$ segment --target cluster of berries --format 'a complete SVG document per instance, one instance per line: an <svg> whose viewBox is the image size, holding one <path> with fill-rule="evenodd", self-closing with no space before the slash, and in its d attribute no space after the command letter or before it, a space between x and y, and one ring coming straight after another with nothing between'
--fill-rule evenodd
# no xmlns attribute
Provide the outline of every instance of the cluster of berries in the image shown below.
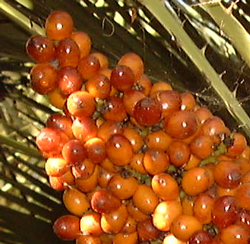
<svg viewBox="0 0 250 244"><path fill-rule="evenodd" d="M45 128L41 130L36 139L37 146L46 160L45 167L52 188L63 191L63 202L70 214L58 217L53 226L55 234L60 238L66 240L76 240L77 244L89 243L94 244L107 243L124 244L148 243L181 244L248 244L250 236L250 149L244 136L240 133L230 131L221 118L212 114L210 110L197 104L193 95L187 92L181 93L174 90L169 83L161 81L153 83L144 73L144 62L136 53L128 53L122 56L115 67L110 68L108 58L102 53L91 52L92 44L89 35L81 31L73 31L74 26L72 18L66 11L54 11L48 16L45 26L46 36L31 36L26 45L28 55L37 63L30 72L31 86L37 93L47 95L51 104L63 112L50 115Z"/></svg>

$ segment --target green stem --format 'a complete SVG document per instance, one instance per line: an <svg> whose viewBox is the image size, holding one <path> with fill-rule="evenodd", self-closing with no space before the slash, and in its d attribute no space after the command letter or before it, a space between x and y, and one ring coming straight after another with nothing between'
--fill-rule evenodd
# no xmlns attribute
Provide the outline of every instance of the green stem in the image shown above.
<svg viewBox="0 0 250 244"><path fill-rule="evenodd" d="M185 31L180 20L174 11L169 7L165 7L164 2L159 0L140 0L143 5L154 15L167 31L173 35L176 39L179 45L186 53L199 70L205 77L209 85L211 85L220 97L225 106L229 112L242 127L246 135L250 138L250 120L247 114L232 93L224 83L205 57L202 52L195 44ZM238 40L242 37L238 36Z"/></svg>
<svg viewBox="0 0 250 244"><path fill-rule="evenodd" d="M1 135L0 136L0 145L4 145L9 146L15 149L21 153L25 154L29 156L35 157L41 159L42 159L42 157L40 153L37 149L26 146L22 143L14 140L8 137Z"/></svg>
<svg viewBox="0 0 250 244"><path fill-rule="evenodd" d="M33 22L31 27L31 22L29 18L20 12L9 4L3 0L0 0L0 11L3 13L23 28L27 31L33 35L39 34L40 35L44 35L44 30L40 26Z"/></svg>
<svg viewBox="0 0 250 244"><path fill-rule="evenodd" d="M249 68L250 66L250 36L249 34L241 24L232 14L230 10L225 8L221 3L222 2L215 2L211 4L208 4L204 3L208 0L200 0L200 2L205 4L200 5L210 14L210 15L214 20L220 28L229 38L231 42L240 54L247 64Z"/></svg>

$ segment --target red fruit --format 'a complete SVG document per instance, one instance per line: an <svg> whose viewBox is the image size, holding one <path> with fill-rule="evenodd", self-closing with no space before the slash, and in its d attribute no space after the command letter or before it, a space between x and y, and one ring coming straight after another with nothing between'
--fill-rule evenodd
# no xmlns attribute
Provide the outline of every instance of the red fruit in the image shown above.
<svg viewBox="0 0 250 244"><path fill-rule="evenodd" d="M91 206L94 211L101 213L106 213L114 211L118 209L121 205L121 201L117 198L109 191L106 189L102 189L94 192L91 199Z"/></svg>
<svg viewBox="0 0 250 244"><path fill-rule="evenodd" d="M162 108L161 110L161 105L154 99L147 97L145 97L137 102L134 108L134 117L139 125L146 126L151 126L159 122L161 118Z"/></svg>
<svg viewBox="0 0 250 244"><path fill-rule="evenodd" d="M80 234L80 220L78 217L71 215L64 215L59 218L54 222L53 227L54 232L60 239L67 240L73 240L77 238Z"/></svg>
<svg viewBox="0 0 250 244"><path fill-rule="evenodd" d="M44 63L52 61L54 58L55 52L55 48L53 42L53 41L46 37L38 35L37 35L30 37L26 43L26 51L28 54L35 62L40 63Z"/></svg>

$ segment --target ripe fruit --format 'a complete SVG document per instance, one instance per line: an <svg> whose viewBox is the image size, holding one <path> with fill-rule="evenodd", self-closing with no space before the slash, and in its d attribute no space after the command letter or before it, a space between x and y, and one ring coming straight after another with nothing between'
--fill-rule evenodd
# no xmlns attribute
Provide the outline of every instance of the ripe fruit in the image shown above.
<svg viewBox="0 0 250 244"><path fill-rule="evenodd" d="M60 157L49 157L45 164L45 170L47 174L47 175L52 176L60 176L64 174L67 170L68 169L68 165L67 161Z"/></svg>
<svg viewBox="0 0 250 244"><path fill-rule="evenodd" d="M90 205L90 204L85 194L79 191L78 189L74 188L68 188L64 191L63 196L63 202L66 208L73 214L79 216L81 216L89 209Z"/></svg>
<svg viewBox="0 0 250 244"><path fill-rule="evenodd" d="M243 208L247 210L250 210L250 183L248 182L239 186L236 191L236 198L237 206L241 208Z"/></svg>
<svg viewBox="0 0 250 244"><path fill-rule="evenodd" d="M129 172L123 171L120 173L118 173L114 175L113 176L110 180L108 184L108 187L113 194L118 198L123 200L124 199L128 199L132 197L137 189L138 185L138 183L136 179L132 177L125 175Z"/></svg>
<svg viewBox="0 0 250 244"><path fill-rule="evenodd" d="M37 93L42 94L46 94L52 91L56 88L57 84L57 71L51 64L47 63L40 63L33 67L30 73L31 81L31 86Z"/></svg>
<svg viewBox="0 0 250 244"><path fill-rule="evenodd" d="M75 119L72 125L72 132L76 139L80 140L82 144L83 144L90 139L96 137L98 132L98 130L96 124L95 125L94 121L87 117L80 117L82 118ZM86 109L88 109L87 107Z"/></svg>
<svg viewBox="0 0 250 244"><path fill-rule="evenodd" d="M60 91L62 95L67 97L68 96L74 92L75 92L81 89L83 82L83 80L79 72L74 67L68 66L64 66L66 67L62 67L58 72L58 86Z"/></svg>
<svg viewBox="0 0 250 244"><path fill-rule="evenodd" d="M142 99L137 102L134 108L133 115L139 125L146 126L151 126L159 122L161 118L161 115L162 111L161 106L156 100L148 97Z"/></svg>
<svg viewBox="0 0 250 244"><path fill-rule="evenodd" d="M46 37L32 36L26 43L27 54L37 63L30 71L31 89L42 95L46 94L51 105L62 111L48 117L46 127L41 130L36 139L36 145L46 160L45 169L51 188L63 192L63 203L70 214L58 218L53 226L56 235L63 240L76 240L76 244L88 243L97 244L104 243L135 244L139 242L147 243L204 244L210 243L239 244L249 242L250 210L250 150L244 135L237 132L231 132L224 121L212 113L208 108L200 107L191 93L174 90L170 83L159 81L152 82L144 72L144 61L135 53L124 54L116 64L108 60L109 55L91 50L92 44L90 36L83 31L73 31L73 21L70 15L62 10L51 12L45 23Z"/></svg>
<svg viewBox="0 0 250 244"><path fill-rule="evenodd" d="M99 74L97 74L91 78L87 80L86 85L86 89L92 96L97 98L104 99L108 97L110 93L111 89L111 86L110 81L105 75Z"/></svg>
<svg viewBox="0 0 250 244"><path fill-rule="evenodd" d="M80 222L80 229L83 235L87 235L100 236L102 233L103 235L103 230L101 229L100 222L101 215L99 213L93 212L91 213L85 214L81 217Z"/></svg>
<svg viewBox="0 0 250 244"><path fill-rule="evenodd" d="M250 235L249 231L242 226L238 225L231 225L226 228L223 229L220 235L220 237L223 242L223 243L232 244L248 244L249 242Z"/></svg>
<svg viewBox="0 0 250 244"><path fill-rule="evenodd" d="M237 210L236 201L235 197L229 196L222 196L215 200L212 210L212 222L218 226L223 228L233 223L236 219Z"/></svg>
<svg viewBox="0 0 250 244"><path fill-rule="evenodd" d="M121 204L120 200L113 195L112 192L109 191L105 189L103 189L95 191L91 198L91 206L94 211L101 213L106 213L114 211L118 209L121 205Z"/></svg>
<svg viewBox="0 0 250 244"><path fill-rule="evenodd" d="M106 213L102 213L101 220L101 226L104 232L107 233L117 233L121 231L125 224L127 219L128 215L127 209L125 205L121 205L119 208L113 211ZM112 204L111 202L110 204Z"/></svg>
<svg viewBox="0 0 250 244"><path fill-rule="evenodd" d="M76 31L71 34L70 38L75 41L75 42L78 46L80 51L80 58L85 57L89 54L91 49L92 43L90 38L88 34L84 32L80 31Z"/></svg>
<svg viewBox="0 0 250 244"><path fill-rule="evenodd" d="M131 144L128 139L124 136L120 134L115 134L111 136L106 143L106 150L107 156L112 163L118 166L124 166L129 164L133 156L133 149Z"/></svg>
<svg viewBox="0 0 250 244"><path fill-rule="evenodd" d="M227 188L231 188L229 189L235 188L240 184L241 178L241 174L240 170L239 165L238 165L232 161L230 161L222 160L215 165L214 170L214 178L217 184L222 187Z"/></svg>
<svg viewBox="0 0 250 244"><path fill-rule="evenodd" d="M77 67L80 57L80 51L78 46L73 40L69 38L65 38L65 39L60 40L56 48L55 55L55 57L58 61L60 66L63 67L69 66L72 67Z"/></svg>
<svg viewBox="0 0 250 244"><path fill-rule="evenodd" d="M53 156L60 155L62 149L65 144L68 140L68 138L66 134L60 130L54 128L50 128L44 127L37 136L36 139L36 144L39 149L43 154L45 157L49 157Z"/></svg>
<svg viewBox="0 0 250 244"><path fill-rule="evenodd" d="M121 91L125 91L129 90L132 86L135 80L134 74L132 70L127 66L119 65L121 66L116 66L113 70L111 74L110 81L113 86L118 90Z"/></svg>
<svg viewBox="0 0 250 244"><path fill-rule="evenodd" d="M137 80L142 76L142 75L144 71L144 65L143 61L140 56L135 53L126 53L128 54L124 54L120 59L118 63L118 65L123 65L129 67L132 71L134 75L136 81Z"/></svg>
<svg viewBox="0 0 250 244"><path fill-rule="evenodd" d="M158 199L157 197L151 188L151 187L148 186L144 184L143 185L139 185L133 196L133 201L136 207L144 213L149 214L153 213L154 210L158 203Z"/></svg>
<svg viewBox="0 0 250 244"><path fill-rule="evenodd" d="M156 228L154 226L150 218L147 219L143 220L138 223L137 228L138 236L140 241L142 242L147 241L151 241L155 239L157 239L160 234L160 231Z"/></svg>
<svg viewBox="0 0 250 244"><path fill-rule="evenodd" d="M170 229L176 238L184 241L188 241L191 236L196 232L202 230L202 225L194 216L186 215L178 215L173 221L171 225L171 229Z"/></svg>
<svg viewBox="0 0 250 244"><path fill-rule="evenodd" d="M80 234L80 221L78 217L71 215L65 215L60 217L54 222L53 227L54 232L60 239L67 240L73 240L77 238Z"/></svg>
<svg viewBox="0 0 250 244"><path fill-rule="evenodd" d="M154 175L151 182L151 186L153 190L158 197L163 200L174 200L178 198L179 196L180 191L179 188L177 181L169 174L165 173L160 173L155 175Z"/></svg>
<svg viewBox="0 0 250 244"><path fill-rule="evenodd" d="M183 176L182 183L182 187L186 194L191 195L189 196L194 196L207 190L211 185L211 176L207 169L203 167L195 167L185 172Z"/></svg>
<svg viewBox="0 0 250 244"><path fill-rule="evenodd" d="M198 121L196 116L193 112L187 111L183 110L185 111L178 111L172 114L168 117L165 120L165 129L167 134L176 139L185 139L193 135L197 132L198 128Z"/></svg>
<svg viewBox="0 0 250 244"><path fill-rule="evenodd" d="M49 39L56 40L60 40L65 38L70 37L71 34L73 30L73 21L71 15L64 11L58 10L51 13L46 20L45 27L46 34Z"/></svg>
<svg viewBox="0 0 250 244"><path fill-rule="evenodd" d="M182 208L181 204L179 200L166 200L168 201L163 201L158 204L155 209L153 215L153 223L156 228L162 231L169 231L172 223L175 218L182 214Z"/></svg>
<svg viewBox="0 0 250 244"><path fill-rule="evenodd" d="M27 53L35 62L40 63L44 63L49 62L53 60L55 55L55 48L53 42L53 41L46 37L38 35L37 35L30 37L26 43L26 51Z"/></svg>
<svg viewBox="0 0 250 244"><path fill-rule="evenodd" d="M78 140L74 139L69 141L63 146L62 151L62 155L64 159L69 163L67 164L71 164L71 165L83 162L87 156L85 149L81 142Z"/></svg>
<svg viewBox="0 0 250 244"><path fill-rule="evenodd" d="M94 56L90 54L86 56L81 58L79 61L78 66L78 70L82 76L83 78L83 79L87 80L93 77L96 75L100 68L100 63L97 57Z"/></svg>
<svg viewBox="0 0 250 244"><path fill-rule="evenodd" d="M88 92L84 91L76 91L69 96L67 100L67 108L69 112L72 116L79 117L89 117L94 113L95 109L95 101L93 97Z"/></svg>
<svg viewBox="0 0 250 244"><path fill-rule="evenodd" d="M162 150L158 149L150 149L146 151L143 158L143 165L145 169L150 175L154 175L165 172L169 166L169 158L167 154Z"/></svg>

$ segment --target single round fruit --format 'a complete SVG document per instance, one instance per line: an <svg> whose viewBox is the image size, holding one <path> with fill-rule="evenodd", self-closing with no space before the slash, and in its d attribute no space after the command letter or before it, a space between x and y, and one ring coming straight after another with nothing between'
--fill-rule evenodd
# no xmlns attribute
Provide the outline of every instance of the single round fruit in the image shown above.
<svg viewBox="0 0 250 244"><path fill-rule="evenodd" d="M197 132L198 128L198 121L196 116L193 112L187 111L183 110L185 111L179 111L175 112L165 119L165 127L166 133L175 139L185 139L193 135Z"/></svg>
<svg viewBox="0 0 250 244"><path fill-rule="evenodd" d="M49 62L53 60L55 55L55 48L53 42L53 41L46 37L38 35L33 35L35 36L30 37L26 43L26 51L27 53L35 62L40 63L45 63Z"/></svg>
<svg viewBox="0 0 250 244"><path fill-rule="evenodd" d="M184 241L188 241L191 236L197 231L203 230L202 229L202 225L194 216L188 215L182 215L184 214L177 216L173 221L171 225L171 230L170 228L171 233L173 233L175 237L179 239Z"/></svg>
<svg viewBox="0 0 250 244"><path fill-rule="evenodd" d="M135 79L133 71L127 66L116 66L113 70L111 74L110 81L113 86L118 90L121 91L125 91L130 90L134 83Z"/></svg>
<svg viewBox="0 0 250 244"><path fill-rule="evenodd" d="M148 97L145 97L137 102L134 108L133 115L138 124L144 126L150 126L154 125L160 121L161 119L161 115L162 111L161 106L156 100Z"/></svg>
<svg viewBox="0 0 250 244"><path fill-rule="evenodd" d="M106 189L101 189L94 192L91 198L91 206L93 210L99 213L108 213L116 210L121 206L121 202L118 198L113 195L111 191L109 191Z"/></svg>
<svg viewBox="0 0 250 244"><path fill-rule="evenodd" d="M51 64L47 63L42 63L38 64L31 69L30 74L31 86L33 90L40 94L46 94L52 91L56 88L57 84L57 71Z"/></svg>
<svg viewBox="0 0 250 244"><path fill-rule="evenodd" d="M80 220L78 217L71 215L65 215L60 217L54 222L53 227L54 232L60 239L67 240L75 240L80 234Z"/></svg>
<svg viewBox="0 0 250 244"><path fill-rule="evenodd" d="M71 34L73 30L73 22L72 18L70 14L66 12L61 10L56 10L58 11L53 11L47 18L46 20L45 27L46 34L49 39L56 40L60 40L65 38L70 37Z"/></svg>

